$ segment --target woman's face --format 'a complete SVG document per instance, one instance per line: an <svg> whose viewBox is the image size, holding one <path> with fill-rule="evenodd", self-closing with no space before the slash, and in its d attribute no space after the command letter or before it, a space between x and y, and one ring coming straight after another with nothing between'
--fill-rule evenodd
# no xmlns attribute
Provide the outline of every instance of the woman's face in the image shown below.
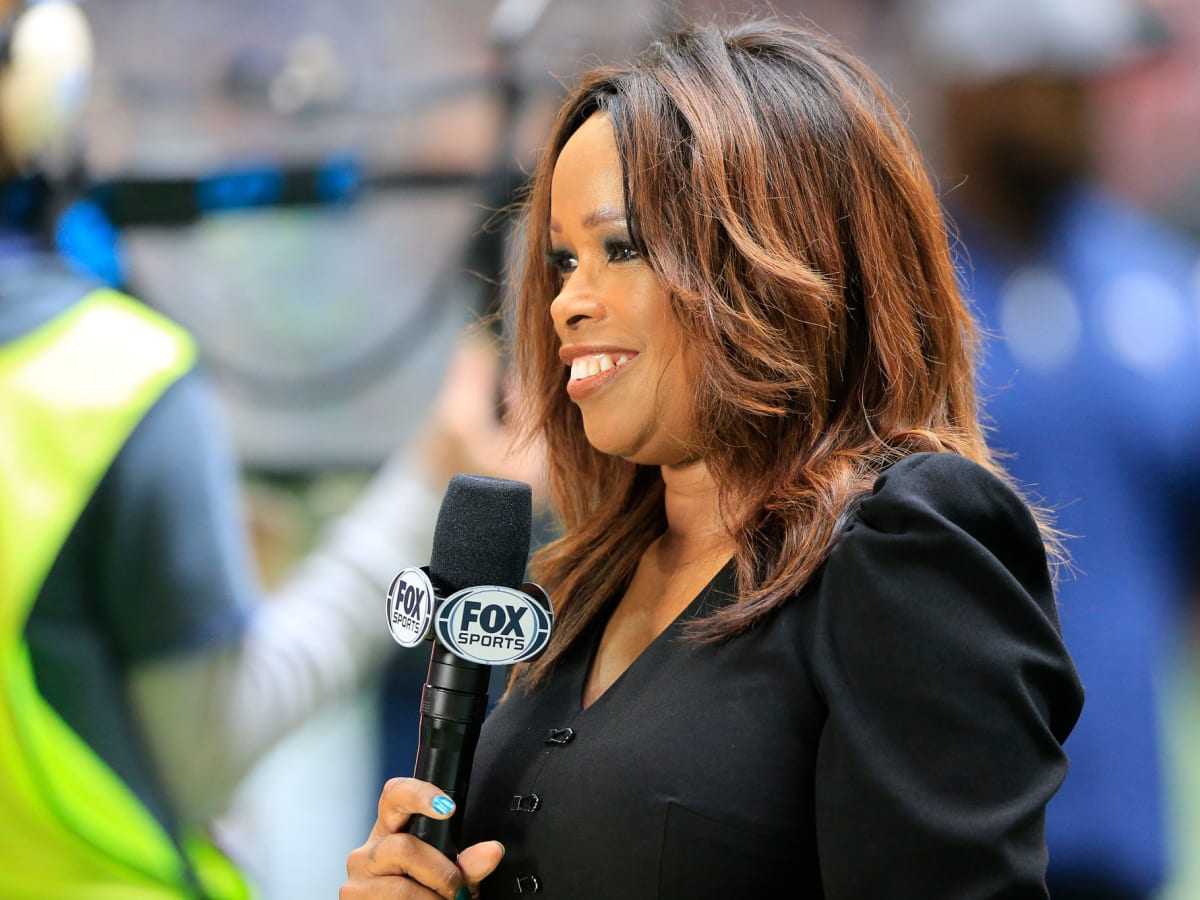
<svg viewBox="0 0 1200 900"><path fill-rule="evenodd" d="M641 464L674 466L688 461L695 455L689 444L694 368L687 363L681 332L659 279L632 245L624 202L623 173L611 121L602 112L592 115L566 142L555 167L551 184L550 235L550 264L561 274L561 289L550 307L560 346L560 357L571 373L566 391L581 410L587 439L599 451Z"/></svg>

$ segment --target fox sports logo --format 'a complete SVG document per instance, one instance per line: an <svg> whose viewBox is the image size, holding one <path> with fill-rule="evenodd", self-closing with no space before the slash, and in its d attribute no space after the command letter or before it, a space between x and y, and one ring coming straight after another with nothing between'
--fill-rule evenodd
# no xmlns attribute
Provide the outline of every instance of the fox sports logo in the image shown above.
<svg viewBox="0 0 1200 900"><path fill-rule="evenodd" d="M540 653L549 641L552 624L551 609L548 602L543 603L528 593L500 586L478 586L459 591L445 600L438 609L435 627L438 639L453 653L466 660L489 665L506 665L525 661Z"/></svg>

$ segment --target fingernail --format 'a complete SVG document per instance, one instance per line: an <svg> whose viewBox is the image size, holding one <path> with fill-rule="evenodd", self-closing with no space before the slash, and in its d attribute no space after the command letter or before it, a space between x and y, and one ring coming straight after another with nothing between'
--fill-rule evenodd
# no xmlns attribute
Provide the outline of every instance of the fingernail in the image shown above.
<svg viewBox="0 0 1200 900"><path fill-rule="evenodd" d="M444 795L440 795L434 798L431 804L436 813L444 815L452 813L455 808L455 804L452 799Z"/></svg>
<svg viewBox="0 0 1200 900"><path fill-rule="evenodd" d="M464 885L457 892L455 896L455 900L471 900L471 893L468 887Z"/></svg>

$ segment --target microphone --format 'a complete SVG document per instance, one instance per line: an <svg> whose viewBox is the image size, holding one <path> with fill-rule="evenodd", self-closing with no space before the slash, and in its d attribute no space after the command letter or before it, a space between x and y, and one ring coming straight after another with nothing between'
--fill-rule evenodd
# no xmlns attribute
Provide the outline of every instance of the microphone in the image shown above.
<svg viewBox="0 0 1200 900"><path fill-rule="evenodd" d="M394 638L403 646L414 647L428 636L433 639L430 665L422 694L418 750L413 777L437 784L464 809L475 748L486 712L491 666L525 661L540 652L549 640L553 612L543 590L534 584L522 584L530 545L531 521L531 487L523 482L461 473L452 477L438 514L429 569L406 568L396 577L388 594L388 624ZM461 815L443 821L415 814L404 829L454 858L461 834Z"/></svg>

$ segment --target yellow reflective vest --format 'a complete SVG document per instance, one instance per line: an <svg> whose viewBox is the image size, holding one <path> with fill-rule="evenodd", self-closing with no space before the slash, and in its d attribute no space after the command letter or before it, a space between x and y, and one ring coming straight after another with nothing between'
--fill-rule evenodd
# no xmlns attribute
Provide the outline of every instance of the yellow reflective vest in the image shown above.
<svg viewBox="0 0 1200 900"><path fill-rule="evenodd" d="M201 836L174 839L133 793L39 694L24 634L25 625L51 567L105 472L131 433L164 391L195 364L195 346L182 330L139 303L114 291L99 290L40 328L0 348L0 897L8 900L153 900L192 898L239 900L250 896L244 881L226 858Z"/></svg>

